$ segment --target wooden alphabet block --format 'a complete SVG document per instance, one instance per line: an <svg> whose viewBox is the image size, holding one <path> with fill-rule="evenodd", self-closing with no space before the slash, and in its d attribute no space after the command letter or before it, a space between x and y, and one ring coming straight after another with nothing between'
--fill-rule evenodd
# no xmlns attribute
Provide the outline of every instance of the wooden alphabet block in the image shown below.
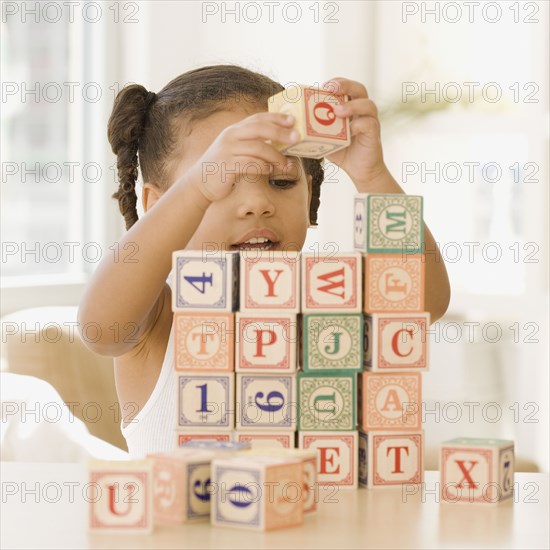
<svg viewBox="0 0 550 550"><path fill-rule="evenodd" d="M300 372L298 376L298 409L299 415L298 430L303 431L311 431L322 430L335 431L339 430L346 431L356 429L356 373L341 372L336 374L322 373L315 374Z"/></svg>
<svg viewBox="0 0 550 550"><path fill-rule="evenodd" d="M90 504L89 527L91 531L97 531L113 533L151 533L153 529L152 472L153 465L151 460L107 461L92 459L88 461L90 490L87 494Z"/></svg>
<svg viewBox="0 0 550 550"><path fill-rule="evenodd" d="M467 438L456 438L442 443L440 449L440 467L441 477L440 486L442 499L450 502L497 503L512 497L514 484L514 442L510 440Z"/></svg>
<svg viewBox="0 0 550 550"><path fill-rule="evenodd" d="M234 429L234 374L199 374L193 373L177 373L177 428L181 430L188 430L201 432L208 429L229 430Z"/></svg>
<svg viewBox="0 0 550 550"><path fill-rule="evenodd" d="M304 372L312 372L361 371L363 366L363 316L359 314L318 314L303 314L303 352L302 363Z"/></svg>
<svg viewBox="0 0 550 550"><path fill-rule="evenodd" d="M404 485L419 484L423 482L423 443L424 437L422 431L410 432L372 431L366 433L359 431L359 484L371 488L388 487L393 486L400 487Z"/></svg>
<svg viewBox="0 0 550 550"><path fill-rule="evenodd" d="M237 430L234 437L237 442L248 443L254 449L262 449L266 448L271 450L276 449L283 448L287 449L295 447L295 431L241 431Z"/></svg>
<svg viewBox="0 0 550 550"><path fill-rule="evenodd" d="M238 306L238 296L239 252L222 252L210 253L206 251L181 250L173 252L173 271L174 282L172 288L172 311L234 311Z"/></svg>
<svg viewBox="0 0 550 550"><path fill-rule="evenodd" d="M300 252L288 251L254 250L241 251L240 266L240 312L250 312L261 310L275 310L279 312L298 313L300 309Z"/></svg>
<svg viewBox="0 0 550 550"><path fill-rule="evenodd" d="M193 441L200 442L209 442L213 441L218 442L230 443L232 435L230 431L218 431L205 429L200 432L196 432L183 430L175 430L175 443L176 447L181 447L188 443Z"/></svg>
<svg viewBox="0 0 550 550"><path fill-rule="evenodd" d="M298 432L299 448L317 451L317 463L318 485L323 486L336 486L340 488L356 489L358 481L358 462L357 458L358 440L358 431L352 431L346 432L341 431L337 432Z"/></svg>
<svg viewBox="0 0 550 550"><path fill-rule="evenodd" d="M176 312L174 316L174 340L175 344L174 367L176 371L193 371L226 372L234 370L234 346L235 334L233 313L218 313L214 312L200 313Z"/></svg>
<svg viewBox="0 0 550 550"><path fill-rule="evenodd" d="M404 431L421 429L421 374L417 372L383 373L363 372L358 375L360 404L359 408L360 414L360 420L359 424L364 431L377 430L393 430Z"/></svg>
<svg viewBox="0 0 550 550"><path fill-rule="evenodd" d="M343 118L337 117L334 112L334 106L343 104L348 100L348 96L334 93L337 90L324 89L302 85L291 85L281 92L269 98L268 103L268 112L280 112L293 115L296 121L294 127L300 134L299 142L293 144L274 142L273 146L288 156L297 156L318 159L350 145L351 139L349 124L349 117Z"/></svg>
<svg viewBox="0 0 550 550"><path fill-rule="evenodd" d="M251 449L252 445L248 442L244 442L222 440L202 439L200 440L196 439L183 443L181 446L181 450L188 451L199 450L208 451L216 453L233 453Z"/></svg>
<svg viewBox="0 0 550 550"><path fill-rule="evenodd" d="M354 247L357 251L372 253L389 253L418 254L423 252L424 236L423 211L423 197L419 196L400 194L374 194L362 193L354 196Z"/></svg>
<svg viewBox="0 0 550 550"><path fill-rule="evenodd" d="M422 312L424 308L425 262L424 254L365 254L363 270L365 282L363 312L372 313Z"/></svg>
<svg viewBox="0 0 550 550"><path fill-rule="evenodd" d="M291 373L296 371L297 365L297 350L298 330L296 314L283 312L279 313L265 313L261 312L245 313L237 312L236 317L237 332L236 345L236 358L235 371L240 372L273 373Z"/></svg>
<svg viewBox="0 0 550 550"><path fill-rule="evenodd" d="M427 331L430 325L430 317L429 312L424 313L392 314L388 313L365 315L365 358L364 365L366 370L377 372L415 371L426 373L429 369L429 356Z"/></svg>
<svg viewBox="0 0 550 550"><path fill-rule="evenodd" d="M211 462L215 454L195 449L185 452L181 449L170 453L163 453L147 455L153 462L153 506L155 523L172 523L179 524L192 521L208 520L210 516L210 500Z"/></svg>
<svg viewBox="0 0 550 550"><path fill-rule="evenodd" d="M256 374L244 374L238 373L236 377L237 390L236 407L237 411L236 424L237 429L249 429L257 431L266 429L281 430L295 430L297 416L295 375L282 374L278 375Z"/></svg>
<svg viewBox="0 0 550 550"><path fill-rule="evenodd" d="M336 253L332 255L320 255L316 253L302 254L302 313L328 312L333 313L361 313L362 309L361 293L362 289L362 271L361 267L362 261L360 253Z"/></svg>
<svg viewBox="0 0 550 550"><path fill-rule="evenodd" d="M286 458L272 458L255 456L248 458L215 459L212 464L212 483L214 488L211 511L211 521L213 525L267 531L301 525L304 519L304 499L303 490L304 468L301 460Z"/></svg>

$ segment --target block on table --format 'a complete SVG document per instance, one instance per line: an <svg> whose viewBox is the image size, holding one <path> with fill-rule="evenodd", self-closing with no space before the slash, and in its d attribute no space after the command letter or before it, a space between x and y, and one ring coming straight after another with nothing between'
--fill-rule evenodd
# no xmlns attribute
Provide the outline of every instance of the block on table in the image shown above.
<svg viewBox="0 0 550 550"><path fill-rule="evenodd" d="M236 430L234 437L237 442L249 443L253 449L266 448L272 450L272 449L283 448L287 449L295 447L295 431L247 431Z"/></svg>

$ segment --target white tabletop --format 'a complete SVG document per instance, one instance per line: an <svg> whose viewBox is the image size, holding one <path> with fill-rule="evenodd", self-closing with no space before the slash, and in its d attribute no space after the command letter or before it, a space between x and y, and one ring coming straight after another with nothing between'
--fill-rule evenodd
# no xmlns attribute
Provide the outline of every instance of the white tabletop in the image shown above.
<svg viewBox="0 0 550 550"><path fill-rule="evenodd" d="M88 482L86 465L80 464L2 462L0 466L2 491L1 506L1 548L164 548L301 548L516 548L549 548L548 474L516 473L516 494L513 501L495 505L438 503L435 493L439 472L425 472L425 494L407 496L399 489L340 491L333 495L321 490L319 494L319 508L315 514L306 516L304 526L268 533L261 533L225 528L211 527L208 523L156 527L152 535L104 535L88 533L88 505L82 496L82 487Z"/></svg>

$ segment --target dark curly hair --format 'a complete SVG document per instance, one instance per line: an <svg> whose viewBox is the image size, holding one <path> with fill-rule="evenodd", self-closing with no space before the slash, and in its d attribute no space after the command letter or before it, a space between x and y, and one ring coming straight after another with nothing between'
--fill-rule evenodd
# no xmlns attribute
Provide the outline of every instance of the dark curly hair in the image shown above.
<svg viewBox="0 0 550 550"><path fill-rule="evenodd" d="M117 94L108 124L108 138L113 152L117 157L119 188L111 197L118 200L120 210L125 220L126 230L130 229L138 219L136 206L137 200L135 189L139 165L142 172L143 181L154 181L165 192L170 185L170 169L180 150L178 143L182 122L190 129L193 123L221 110L230 102L237 104L241 102L256 106L266 104L269 97L285 89L282 85L261 74L236 65L214 65L191 70L170 81L158 94L151 93L143 86L136 84L126 86ZM322 160L302 158L305 173L312 176L312 195L309 218L312 225L317 224L317 213L320 202L320 187L324 177Z"/></svg>

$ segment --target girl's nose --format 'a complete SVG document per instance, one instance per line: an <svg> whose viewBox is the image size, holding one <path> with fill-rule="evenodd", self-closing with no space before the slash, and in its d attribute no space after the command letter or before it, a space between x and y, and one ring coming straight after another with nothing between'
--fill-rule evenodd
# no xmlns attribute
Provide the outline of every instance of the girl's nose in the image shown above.
<svg viewBox="0 0 550 550"><path fill-rule="evenodd" d="M240 181L237 185L239 191L237 198L237 213L238 217L268 217L273 215L275 211L275 206L269 195L269 184L262 181L249 182L247 181Z"/></svg>

